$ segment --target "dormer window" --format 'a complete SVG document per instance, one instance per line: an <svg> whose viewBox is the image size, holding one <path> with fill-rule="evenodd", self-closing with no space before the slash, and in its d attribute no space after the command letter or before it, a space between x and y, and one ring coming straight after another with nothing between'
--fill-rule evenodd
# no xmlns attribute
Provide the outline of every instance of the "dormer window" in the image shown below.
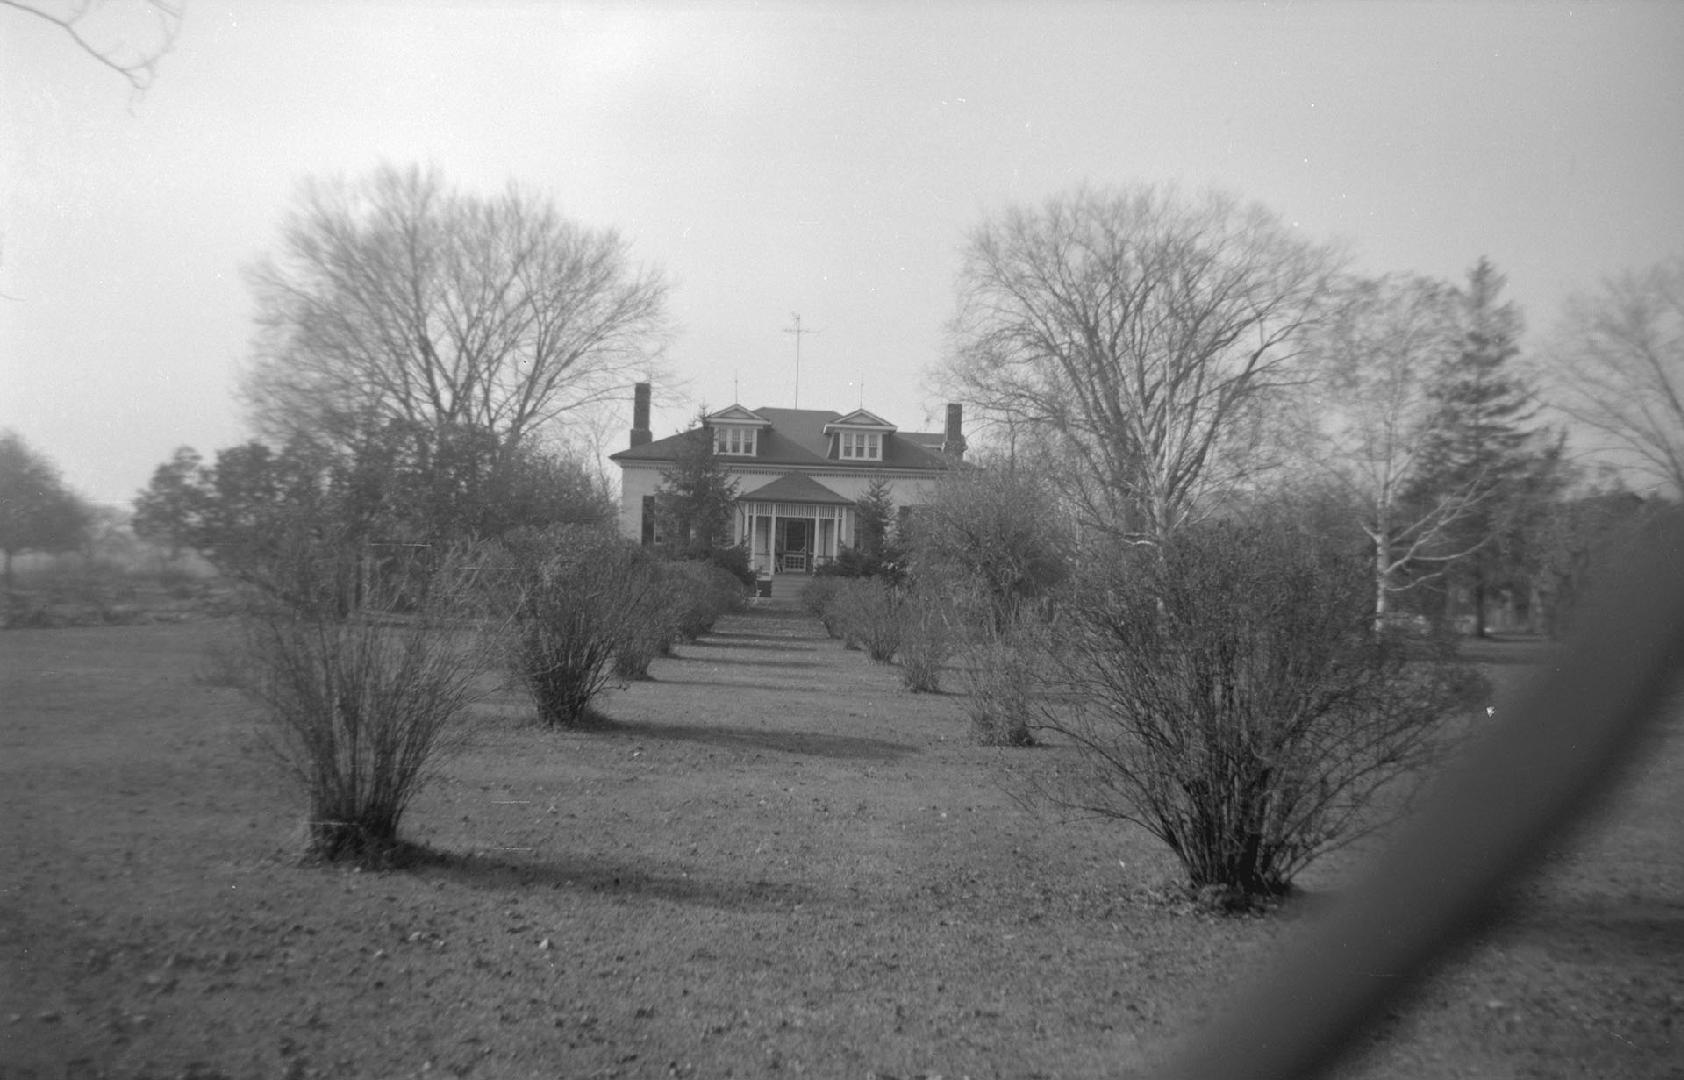
<svg viewBox="0 0 1684 1080"><path fill-rule="evenodd" d="M882 457L882 433L873 431L841 431L839 435L839 458L846 460L861 460L880 461Z"/></svg>
<svg viewBox="0 0 1684 1080"><path fill-rule="evenodd" d="M835 460L855 462L881 462L884 458L885 439L897 429L876 415L861 409L827 423L823 432L832 439L829 455Z"/></svg>
<svg viewBox="0 0 1684 1080"><path fill-rule="evenodd" d="M716 454L735 456L754 456L756 452L756 439L757 431L755 427L732 425L717 425L714 429L714 448Z"/></svg>
<svg viewBox="0 0 1684 1080"><path fill-rule="evenodd" d="M771 425L767 419L739 404L734 404L728 408L706 415L702 421L712 431L714 451L718 455L738 457L753 457L758 455L758 432L762 429L769 429Z"/></svg>

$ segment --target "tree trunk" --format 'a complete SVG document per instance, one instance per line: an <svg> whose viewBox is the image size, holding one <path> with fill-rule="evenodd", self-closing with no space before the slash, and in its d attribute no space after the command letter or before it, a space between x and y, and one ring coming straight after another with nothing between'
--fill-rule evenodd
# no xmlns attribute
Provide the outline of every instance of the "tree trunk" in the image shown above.
<svg viewBox="0 0 1684 1080"><path fill-rule="evenodd" d="M1373 630L1376 634L1383 633L1388 610L1390 546L1384 537L1377 537L1373 540L1374 548L1374 575L1375 593Z"/></svg>

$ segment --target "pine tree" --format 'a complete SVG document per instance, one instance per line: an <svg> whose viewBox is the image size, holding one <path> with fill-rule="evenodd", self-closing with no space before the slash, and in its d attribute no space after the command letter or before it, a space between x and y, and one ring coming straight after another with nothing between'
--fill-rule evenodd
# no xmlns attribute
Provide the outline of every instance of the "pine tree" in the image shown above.
<svg viewBox="0 0 1684 1080"><path fill-rule="evenodd" d="M856 548L868 563L879 568L889 555L891 532L896 512L889 483L883 477L874 477L865 493L856 502Z"/></svg>
<svg viewBox="0 0 1684 1080"><path fill-rule="evenodd" d="M664 473L655 504L665 542L676 554L687 557L703 557L714 550L727 546L733 510L738 493L737 487L716 455L711 429L699 424L681 437L673 468Z"/></svg>
<svg viewBox="0 0 1684 1080"><path fill-rule="evenodd" d="M1500 297L1507 279L1483 256L1469 272L1467 284L1459 291L1460 345L1438 374L1433 394L1437 411L1423 450L1424 467L1411 495L1423 501L1445 491L1472 491L1471 508L1448 531L1440 546L1447 552L1467 553L1447 565L1448 582L1466 592L1473 606L1475 634L1486 635L1487 610L1494 592L1515 584L1524 538L1545 501L1560 483L1560 443L1538 424L1538 407L1532 387L1511 363L1519 355L1523 318L1517 305Z"/></svg>
<svg viewBox="0 0 1684 1080"><path fill-rule="evenodd" d="M863 494L854 503L854 545L843 545L835 561L824 572L846 577L883 577L898 583L901 573L902 552L895 536L897 513L890 484L883 477L874 477Z"/></svg>

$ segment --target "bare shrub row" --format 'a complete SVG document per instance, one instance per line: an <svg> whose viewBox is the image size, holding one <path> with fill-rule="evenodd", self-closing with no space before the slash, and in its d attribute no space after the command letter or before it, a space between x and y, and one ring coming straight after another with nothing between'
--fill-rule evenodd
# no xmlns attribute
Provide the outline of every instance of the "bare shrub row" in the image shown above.
<svg viewBox="0 0 1684 1080"><path fill-rule="evenodd" d="M502 610L509 613L514 644L512 666L531 692L541 720L548 726L575 727L592 722L592 701L611 684L646 677L653 658L669 652L675 641L695 639L710 630L720 615L743 606L747 587L721 567L698 561L669 562L604 530L566 525L504 544L509 564L501 578Z"/></svg>
<svg viewBox="0 0 1684 1080"><path fill-rule="evenodd" d="M307 801L308 854L323 859L383 859L398 851L398 821L434 764L462 738L469 707L487 686L486 674L499 666L513 673L530 694L542 724L578 728L598 718L592 705L604 688L646 675L653 656L707 632L720 615L743 604L745 586L724 569L701 562L668 563L598 527L563 526L512 536L497 544L379 553L318 533L281 537L247 597L241 642L218 680L245 691L261 705L264 734Z"/></svg>
<svg viewBox="0 0 1684 1080"><path fill-rule="evenodd" d="M1096 545L1060 596L1055 619L1013 621L1005 632L974 644L967 665L968 713L978 741L1019 746L1040 739L1074 747L1074 760L1040 776L1034 796L1063 809L1135 823L1162 841L1180 861L1190 893L1202 904L1234 911L1284 895L1308 863L1381 827L1401 812L1445 745L1444 720L1484 699L1478 676L1428 642L1402 641L1374 630L1366 564L1341 549L1315 543L1282 522L1201 524L1160 545Z"/></svg>
<svg viewBox="0 0 1684 1080"><path fill-rule="evenodd" d="M963 707L975 741L994 746L1062 745L1075 751L1052 768L1029 767L1031 798L1069 811L1133 822L1164 842L1182 864L1190 894L1209 907L1244 908L1284 895L1308 863L1388 823L1445 746L1443 720L1478 703L1480 682L1435 640L1401 640L1374 627L1370 566L1357 552L1299 528L1289 516L1258 508L1251 520L1193 523L1158 544L1134 544L1092 535L1074 542L1025 479L998 474L955 480L915 522L902 576L815 581L805 600L831 633L880 662L898 661L909 689L936 690L949 660L965 694Z"/></svg>
<svg viewBox="0 0 1684 1080"><path fill-rule="evenodd" d="M654 587L641 592L637 600L633 631L622 641L615 658L615 675L631 680L648 678L649 666L657 656L671 655L675 643L695 641L711 630L721 615L742 609L745 599L745 585L728 571L710 563L693 560L673 562L650 558L645 561L645 571Z"/></svg>
<svg viewBox="0 0 1684 1080"><path fill-rule="evenodd" d="M463 614L474 609L473 553L464 548L435 559L406 558L373 574L357 549L290 535L279 542L266 579L288 588L247 597L239 643L222 658L221 683L243 690L261 705L262 735L306 799L306 853L322 859L386 859L397 853L399 820L436 762L463 737L465 711L481 691L480 681L495 657L489 641Z"/></svg>
<svg viewBox="0 0 1684 1080"><path fill-rule="evenodd" d="M933 589L912 588L891 583L881 577L819 577L809 584L803 594L803 608L821 619L829 635L843 640L847 647L863 650L871 661L886 664L899 662L903 684L914 692L940 692L943 669L952 657L959 639L959 611Z"/></svg>

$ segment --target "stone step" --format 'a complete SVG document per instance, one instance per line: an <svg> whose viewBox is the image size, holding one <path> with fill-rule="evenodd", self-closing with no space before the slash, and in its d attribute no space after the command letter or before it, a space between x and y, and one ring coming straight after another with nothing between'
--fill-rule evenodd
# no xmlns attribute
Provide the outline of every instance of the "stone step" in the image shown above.
<svg viewBox="0 0 1684 1080"><path fill-rule="evenodd" d="M803 590L812 579L810 575L798 573L778 573L771 578L771 596L756 598L756 607L799 610Z"/></svg>

